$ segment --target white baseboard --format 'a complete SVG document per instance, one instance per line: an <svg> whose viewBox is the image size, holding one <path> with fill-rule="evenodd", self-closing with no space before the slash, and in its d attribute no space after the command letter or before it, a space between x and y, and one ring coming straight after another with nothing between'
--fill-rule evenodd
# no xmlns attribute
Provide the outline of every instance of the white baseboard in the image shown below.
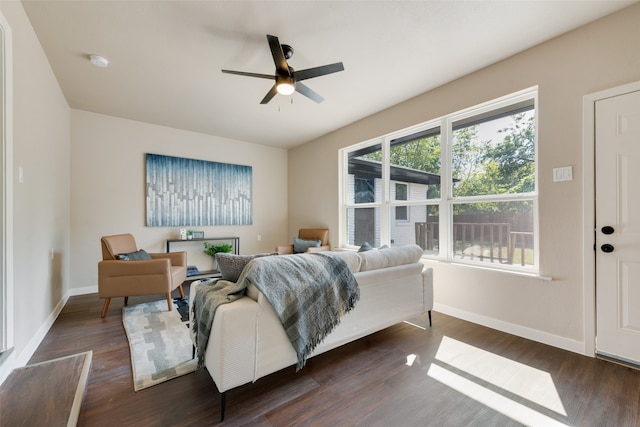
<svg viewBox="0 0 640 427"><path fill-rule="evenodd" d="M94 293L98 293L98 287L97 285L95 286L91 286L79 288L73 288L69 289L69 296L73 296L84 295Z"/></svg>
<svg viewBox="0 0 640 427"><path fill-rule="evenodd" d="M4 381L13 370L25 366L31 358L61 312L70 296L82 295L94 293L98 292L98 286L91 286L87 287L70 289L65 297L61 300L43 323L36 333L27 344L21 353L17 355L13 351L0 365L0 383L1 385Z"/></svg>
<svg viewBox="0 0 640 427"><path fill-rule="evenodd" d="M16 360L16 367L21 367L26 365L35 352L60 313L64 307L68 299L68 294L60 301L44 322L19 355Z"/></svg>
<svg viewBox="0 0 640 427"><path fill-rule="evenodd" d="M576 353L592 357L594 356L586 353L585 342L574 340L534 329L511 323L469 312L445 305L434 303L434 310L444 314L504 332L562 349Z"/></svg>

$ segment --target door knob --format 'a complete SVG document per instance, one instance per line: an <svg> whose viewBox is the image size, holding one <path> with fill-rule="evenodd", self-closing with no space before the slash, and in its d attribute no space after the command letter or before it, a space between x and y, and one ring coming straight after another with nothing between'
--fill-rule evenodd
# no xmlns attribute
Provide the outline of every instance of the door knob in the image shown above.
<svg viewBox="0 0 640 427"><path fill-rule="evenodd" d="M606 253L610 253L614 251L614 247L610 244L604 244L601 246L601 250Z"/></svg>
<svg viewBox="0 0 640 427"><path fill-rule="evenodd" d="M601 230L603 234L608 235L613 234L614 232L614 228L610 226L603 226Z"/></svg>

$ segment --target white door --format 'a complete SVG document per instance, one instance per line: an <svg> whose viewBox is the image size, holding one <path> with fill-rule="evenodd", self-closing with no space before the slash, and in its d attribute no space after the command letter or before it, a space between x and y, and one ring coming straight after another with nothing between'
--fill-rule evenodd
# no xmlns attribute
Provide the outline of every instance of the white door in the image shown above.
<svg viewBox="0 0 640 427"><path fill-rule="evenodd" d="M640 364L640 91L596 101L595 157L596 169L596 289L597 331L596 352L600 354Z"/></svg>

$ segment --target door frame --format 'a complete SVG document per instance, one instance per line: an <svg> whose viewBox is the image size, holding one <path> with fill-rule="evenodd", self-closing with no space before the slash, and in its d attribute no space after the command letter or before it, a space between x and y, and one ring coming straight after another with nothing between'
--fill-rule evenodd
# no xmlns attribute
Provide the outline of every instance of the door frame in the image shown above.
<svg viewBox="0 0 640 427"><path fill-rule="evenodd" d="M2 55L0 74L0 121L0 215L0 274L0 315L3 319L0 323L0 384L4 381L15 366L16 355L13 350L14 344L14 303L13 248L13 104L13 51L12 30L6 18L0 10L0 55Z"/></svg>
<svg viewBox="0 0 640 427"><path fill-rule="evenodd" d="M595 132L595 105L597 101L626 94L635 91L640 91L640 81L620 86L585 95L583 99L583 157L582 161L583 171L583 207L582 211L583 219L583 295L584 307L583 311L584 317L584 355L596 357L596 304L595 245Z"/></svg>

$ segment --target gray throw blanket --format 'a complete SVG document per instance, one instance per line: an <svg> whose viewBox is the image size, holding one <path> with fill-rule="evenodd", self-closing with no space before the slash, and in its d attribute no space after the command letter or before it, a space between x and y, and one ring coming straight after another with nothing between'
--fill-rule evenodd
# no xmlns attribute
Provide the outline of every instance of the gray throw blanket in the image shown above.
<svg viewBox="0 0 640 427"><path fill-rule="evenodd" d="M204 367L204 355L206 350L215 312L220 305L234 301L242 297L245 293L246 286L236 283L224 280L219 280L216 282L209 284L204 281L196 290L190 313L191 325L197 351L197 369Z"/></svg>
<svg viewBox="0 0 640 427"><path fill-rule="evenodd" d="M359 289L355 278L342 258L329 252L319 252L306 254L256 258L248 263L236 283L220 280L210 285L201 285L196 290L191 312L191 327L195 337L199 369L204 366L204 357L215 312L220 305L234 301L243 296L247 287L252 283L262 292L274 308L298 357L297 371L305 365L308 356L315 348L340 322L340 318L354 307L360 296Z"/></svg>
<svg viewBox="0 0 640 427"><path fill-rule="evenodd" d="M342 258L332 252L317 252L282 256L257 258L248 263L238 281L238 285L246 287L253 284L261 291L274 308L298 357L297 371L304 366L309 355L340 322L341 317L354 307L360 296L358 285L355 278Z"/></svg>

